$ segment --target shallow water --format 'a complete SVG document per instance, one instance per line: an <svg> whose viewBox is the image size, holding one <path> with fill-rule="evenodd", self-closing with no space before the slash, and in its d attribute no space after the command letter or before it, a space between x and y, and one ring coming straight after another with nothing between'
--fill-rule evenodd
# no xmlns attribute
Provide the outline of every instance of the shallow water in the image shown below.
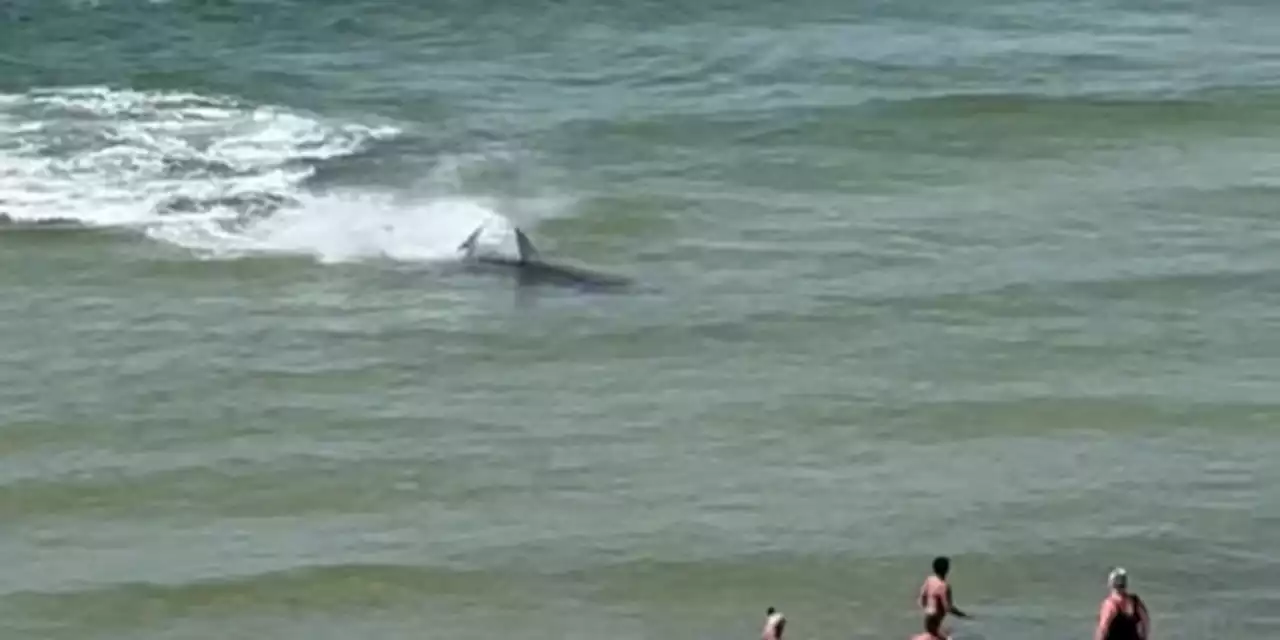
<svg viewBox="0 0 1280 640"><path fill-rule="evenodd" d="M1277 498L1280 278L1275 204L1280 193L1280 11L1264 3L803 2L780 5L679 4L312 2L15 2L0 7L0 471L0 626L10 638L728 638L754 635L769 604L785 610L795 639L909 637L919 626L911 599L934 554L954 556L957 599L978 618L956 623L957 638L1078 638L1089 634L1109 566L1122 563L1151 607L1158 637L1182 640L1275 633ZM637 278L643 288L618 296L536 287L452 269L458 243L480 223L497 250L510 249L509 224L525 227L545 257Z"/></svg>

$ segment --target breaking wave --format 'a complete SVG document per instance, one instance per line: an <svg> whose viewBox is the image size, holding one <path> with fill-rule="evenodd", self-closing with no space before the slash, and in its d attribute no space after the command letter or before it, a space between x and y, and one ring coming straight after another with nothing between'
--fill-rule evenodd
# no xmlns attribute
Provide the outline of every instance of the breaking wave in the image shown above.
<svg viewBox="0 0 1280 640"><path fill-rule="evenodd" d="M38 89L21 94L0 94L0 222L19 225L70 224L92 227L131 227L155 240L185 248L204 258L228 258L267 253L309 255L326 262L365 259L427 260L451 256L461 238L482 222L508 223L498 212L495 200L454 192L409 199L382 191L339 190L320 193L307 187L320 165L357 155L405 133L394 125L329 121L322 117L282 107L249 104L230 97L98 87ZM463 160L445 158L440 163L447 173Z"/></svg>

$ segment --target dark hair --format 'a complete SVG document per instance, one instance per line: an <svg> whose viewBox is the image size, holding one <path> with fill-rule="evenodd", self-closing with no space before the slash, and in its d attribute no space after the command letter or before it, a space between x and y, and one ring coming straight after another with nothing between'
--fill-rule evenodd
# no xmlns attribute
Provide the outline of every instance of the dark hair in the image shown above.
<svg viewBox="0 0 1280 640"><path fill-rule="evenodd" d="M775 613L775 608L771 606L767 609L766 615L771 615Z"/></svg>
<svg viewBox="0 0 1280 640"><path fill-rule="evenodd" d="M950 565L950 561L948 557L944 556L939 556L934 559L932 565L933 571L940 576L944 575L949 571Z"/></svg>

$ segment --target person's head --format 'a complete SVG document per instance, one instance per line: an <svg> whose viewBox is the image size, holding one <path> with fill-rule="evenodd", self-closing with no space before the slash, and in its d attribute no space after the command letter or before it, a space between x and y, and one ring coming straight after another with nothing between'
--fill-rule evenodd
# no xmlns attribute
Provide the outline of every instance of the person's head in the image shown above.
<svg viewBox="0 0 1280 640"><path fill-rule="evenodd" d="M933 572L940 578L945 578L949 571L950 565L950 561L948 557L944 556L939 556L934 559L932 563Z"/></svg>
<svg viewBox="0 0 1280 640"><path fill-rule="evenodd" d="M766 612L766 616L771 616L775 614L776 610L773 606L769 606L771 607L768 607Z"/></svg>
<svg viewBox="0 0 1280 640"><path fill-rule="evenodd" d="M1113 590L1119 592L1127 591L1128 583L1127 571L1121 567L1114 567L1108 576L1108 586Z"/></svg>

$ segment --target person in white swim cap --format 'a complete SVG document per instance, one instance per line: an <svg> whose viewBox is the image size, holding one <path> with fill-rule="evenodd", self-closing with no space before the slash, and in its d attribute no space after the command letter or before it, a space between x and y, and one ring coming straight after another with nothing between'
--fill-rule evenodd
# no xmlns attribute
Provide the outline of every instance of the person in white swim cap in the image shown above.
<svg viewBox="0 0 1280 640"><path fill-rule="evenodd" d="M1129 592L1127 571L1121 567L1116 567L1108 575L1109 594L1101 603L1098 623L1093 640L1150 640L1150 618L1144 602L1135 594Z"/></svg>

